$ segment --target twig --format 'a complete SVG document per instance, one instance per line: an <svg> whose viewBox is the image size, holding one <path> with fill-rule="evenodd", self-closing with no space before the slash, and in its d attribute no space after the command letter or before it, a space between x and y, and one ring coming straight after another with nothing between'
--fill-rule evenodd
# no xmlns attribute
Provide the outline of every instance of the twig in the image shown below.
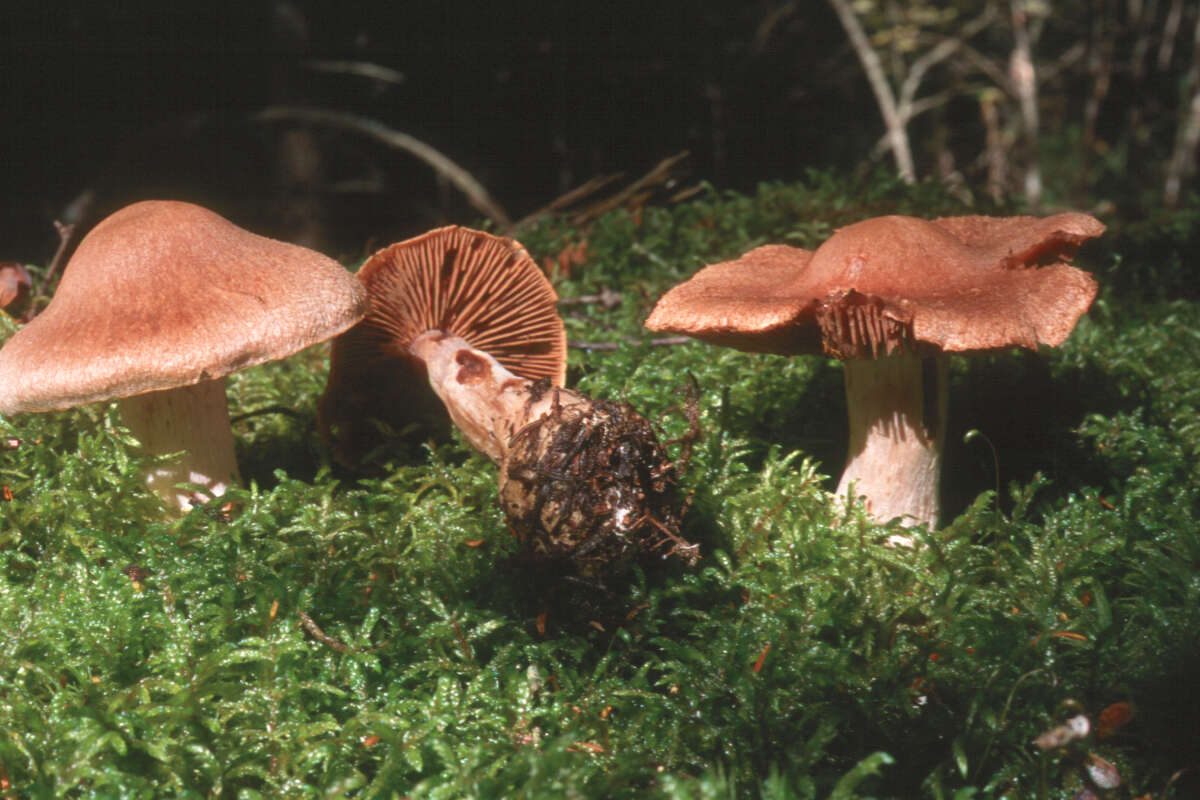
<svg viewBox="0 0 1200 800"><path fill-rule="evenodd" d="M272 405L261 408L245 412L231 417L230 424L234 424L256 416L275 413L288 416L299 421L304 421L307 417L293 408L282 405Z"/></svg>
<svg viewBox="0 0 1200 800"><path fill-rule="evenodd" d="M995 18L995 8L989 4L980 16L965 25L958 36L942 39L939 43L913 62L901 87L898 103L898 112L902 121L907 124L918 112L914 111L914 104L919 85L929 70L958 51L966 41L987 27Z"/></svg>
<svg viewBox="0 0 1200 800"><path fill-rule="evenodd" d="M828 0L838 17L862 66L874 95L885 125L895 162L902 179L907 183L915 183L916 175L913 157L903 118L898 108L895 95L888 81L878 54L872 46L848 0Z"/></svg>
<svg viewBox="0 0 1200 800"><path fill-rule="evenodd" d="M622 294L604 286L598 294L583 295L558 299L558 305L564 307L568 306L598 304L609 310L622 303Z"/></svg>
<svg viewBox="0 0 1200 800"><path fill-rule="evenodd" d="M297 613L303 628L316 640L328 646L335 651L341 653L345 653L349 651L348 646L335 638L328 635L305 612L297 610Z"/></svg>
<svg viewBox="0 0 1200 800"><path fill-rule="evenodd" d="M455 185L473 207L501 227L509 227L512 223L504 210L469 172L438 150L410 135L391 128L376 120L353 114L323 108L302 106L272 106L255 113L252 119L261 122L296 121L339 128L365 135L390 147L408 152L428 164L440 175Z"/></svg>
<svg viewBox="0 0 1200 800"><path fill-rule="evenodd" d="M405 80L403 73L388 67L371 62L348 60L309 60L304 63L308 69L319 72L346 74L364 77L380 82L397 85L402 84Z"/></svg>
<svg viewBox="0 0 1200 800"><path fill-rule="evenodd" d="M690 153L685 150L664 159L643 176L616 194L589 207L575 214L572 219L572 224L579 225L596 218L607 212L623 205L640 192L670 179L672 170L675 165L689 157Z"/></svg>
<svg viewBox="0 0 1200 800"><path fill-rule="evenodd" d="M1178 204L1184 180L1191 175L1196 149L1200 144L1200 16L1198 16L1194 35L1193 56L1192 64L1184 77L1183 92L1188 108L1187 112L1181 116L1168 166L1164 192L1164 205L1171 210Z"/></svg>
<svg viewBox="0 0 1200 800"><path fill-rule="evenodd" d="M624 343L610 342L596 342L568 341L568 347L576 349L591 351L615 351L627 346L647 345L654 346L672 346L685 344L694 341L692 338L684 336L671 336L645 340L641 340L628 337Z"/></svg>
<svg viewBox="0 0 1200 800"><path fill-rule="evenodd" d="M1172 4L1164 22L1163 29L1160 39L1160 47L1157 59L1157 66L1160 71L1165 71L1170 68L1176 39L1182 17L1183 5L1182 0L1173 0Z"/></svg>
<svg viewBox="0 0 1200 800"><path fill-rule="evenodd" d="M312 618L302 611L297 610L301 625L314 639L328 646L335 651L341 653L358 652L369 652L383 648L391 643L391 639L366 648L349 646L337 639L325 633Z"/></svg>
<svg viewBox="0 0 1200 800"><path fill-rule="evenodd" d="M1036 211L1040 206L1042 190L1040 169L1037 157L1039 141L1038 81L1032 53L1033 39L1029 27L1029 16L1024 0L1010 0L1013 35L1013 48L1010 60L1010 74L1013 85L1016 90L1022 125L1025 165L1024 184L1025 196L1030 208Z"/></svg>
<svg viewBox="0 0 1200 800"><path fill-rule="evenodd" d="M544 216L561 210L597 192L614 181L623 177L624 173L619 172L606 175L596 176L590 179L581 185L570 190L539 209L527 215L509 227L506 232L513 233Z"/></svg>

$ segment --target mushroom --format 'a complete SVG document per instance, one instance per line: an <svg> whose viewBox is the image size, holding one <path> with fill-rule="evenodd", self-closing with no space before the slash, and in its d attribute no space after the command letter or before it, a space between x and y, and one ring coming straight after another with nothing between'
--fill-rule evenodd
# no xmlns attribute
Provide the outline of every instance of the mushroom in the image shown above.
<svg viewBox="0 0 1200 800"><path fill-rule="evenodd" d="M1067 265L1080 246L1105 230L1100 221L1083 213L1065 213L1045 218L965 216L928 220L899 216L872 218L839 229L814 252L782 245L766 245L750 251L735 261L710 265L660 298L645 325L651 330L675 332L746 351L791 354L822 353L843 360L850 433L848 461L836 491L840 496L863 496L869 514L884 522L900 516L905 524L938 524L938 486L947 404L945 355L1018 347L1030 349L1061 344L1095 297L1097 287L1090 274Z"/></svg>
<svg viewBox="0 0 1200 800"><path fill-rule="evenodd" d="M0 414L63 409L117 398L124 423L151 456L183 455L157 462L146 477L150 488L168 504L186 512L196 498L176 484L194 483L216 498L239 479L224 389L225 376L241 369L290 355L349 328L367 310L363 287L338 263L309 249L252 234L200 206L174 201L144 201L125 207L100 222L80 243L49 306L0 348Z"/></svg>
<svg viewBox="0 0 1200 800"><path fill-rule="evenodd" d="M318 420L322 437L331 445L335 459L348 466L357 466L369 450L379 444L379 421L397 429L416 420L428 422L431 415L443 419L446 412L426 380L425 364L408 347L422 332L436 330L455 335L489 353L514 374L532 380L545 379L559 387L566 379L566 337L556 310L557 294L519 242L456 226L447 226L392 245L375 253L357 273L370 299L370 309L361 322L333 341L329 379L319 407Z"/></svg>
<svg viewBox="0 0 1200 800"><path fill-rule="evenodd" d="M354 442L362 430L355 415L370 407L399 406L412 397L369 396L389 371L404 376L386 387L425 378L469 443L499 466L499 499L511 528L534 558L570 562L580 574L592 578L615 563L648 552L694 557L694 548L679 537L673 470L647 421L626 405L606 403L560 387L566 364L565 331L556 310L557 294L518 242L465 228L449 226L388 247L371 258L359 273L368 290L372 308L363 321L335 341L329 383L321 402L321 424L338 448L349 430Z"/></svg>

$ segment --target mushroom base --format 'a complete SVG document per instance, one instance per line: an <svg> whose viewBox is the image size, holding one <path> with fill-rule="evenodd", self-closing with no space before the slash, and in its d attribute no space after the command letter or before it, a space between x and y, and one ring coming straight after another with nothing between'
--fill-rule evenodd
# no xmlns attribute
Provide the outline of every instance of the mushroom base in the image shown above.
<svg viewBox="0 0 1200 800"><path fill-rule="evenodd" d="M900 517L904 524L937 527L940 468L946 423L947 391L945 358L923 358L907 353L874 359L855 359L844 362L850 433L849 456L836 492L840 497L863 497L868 514L882 523Z"/></svg>
<svg viewBox="0 0 1200 800"><path fill-rule="evenodd" d="M225 393L224 378L184 387L126 397L118 401L124 423L141 443L144 451L151 456L177 456L158 463L148 472L146 478L149 488L169 506L185 514L194 505L222 495L229 486L239 481L239 477ZM205 488L205 494L176 488L179 483L189 483Z"/></svg>
<svg viewBox="0 0 1200 800"><path fill-rule="evenodd" d="M431 385L446 405L452 419L473 446L490 457L500 467L499 499L510 526L532 561L557 563L590 580L621 570L622 565L646 555L677 555L689 563L696 559L696 548L679 535L680 515L673 468L648 421L628 406L591 399L569 390L551 387L548 381L528 381L509 372L493 358L458 338L434 331L417 336L409 350L425 362Z"/></svg>
<svg viewBox="0 0 1200 800"><path fill-rule="evenodd" d="M532 559L562 562L587 579L618 572L628 563L648 555L678 556L690 564L696 560L696 547L679 536L679 505L675 489L675 470L647 420L627 405L569 395L586 402L563 403L552 397L548 410L525 425L510 439L508 456L501 466L499 500L513 530ZM566 390L544 389L553 395L567 394Z"/></svg>

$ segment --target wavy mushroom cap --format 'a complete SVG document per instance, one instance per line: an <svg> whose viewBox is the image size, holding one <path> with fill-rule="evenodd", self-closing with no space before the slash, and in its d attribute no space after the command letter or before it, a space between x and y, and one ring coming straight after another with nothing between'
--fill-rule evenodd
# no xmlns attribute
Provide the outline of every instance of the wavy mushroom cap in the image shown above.
<svg viewBox="0 0 1200 800"><path fill-rule="evenodd" d="M144 201L125 207L103 220L85 237L68 264L51 305L10 339L0 352L0 413L43 411L195 384L264 362L283 358L351 327L366 310L365 291L352 275L334 260L306 248L258 236L199 206L176 201Z"/></svg>
<svg viewBox="0 0 1200 800"><path fill-rule="evenodd" d="M346 463L356 463L376 439L366 420L378 419L398 427L421 416L445 416L440 403L428 387L423 364L407 350L419 335L433 329L459 338L490 355L514 374L532 380L547 379L556 386L564 383L567 358L565 329L557 311L557 293L525 249L517 241L458 226L447 226L385 248L373 255L358 273L371 302L365 319L334 341L329 381L319 409L322 434L334 443L336 456Z"/></svg>
<svg viewBox="0 0 1200 800"><path fill-rule="evenodd" d="M1085 241L1102 233L1105 226L1087 214L1065 213L1046 218L966 216L928 220L899 216L873 218L841 228L814 252L775 244L756 248L734 261L711 265L662 296L646 324L649 329L687 334L710 342L758 352L803 353L823 351L839 358L873 357L914 347L956 352L1061 344L1095 297L1097 286L1089 274L1067 264Z"/></svg>

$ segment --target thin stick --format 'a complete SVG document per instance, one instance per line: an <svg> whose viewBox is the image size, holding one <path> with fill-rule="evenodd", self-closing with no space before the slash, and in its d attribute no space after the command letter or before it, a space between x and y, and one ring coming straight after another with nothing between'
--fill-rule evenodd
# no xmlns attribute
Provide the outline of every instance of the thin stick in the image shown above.
<svg viewBox="0 0 1200 800"><path fill-rule="evenodd" d="M426 163L456 186L474 208L502 227L511 226L511 221L504 210L469 172L438 150L408 134L393 129L376 120L330 109L302 106L271 106L256 113L252 118L260 122L295 121L340 128L365 135L390 147L408 152Z"/></svg>
<svg viewBox="0 0 1200 800"><path fill-rule="evenodd" d="M583 305L600 304L606 309L610 309L622 303L622 294L604 286L599 293L572 297L560 298L557 302L560 307Z"/></svg>
<svg viewBox="0 0 1200 800"><path fill-rule="evenodd" d="M348 646L335 638L328 635L316 624L314 620L305 613L298 610L297 613L303 628L315 639L325 644L335 651L341 653L345 653L349 651Z"/></svg>
<svg viewBox="0 0 1200 800"><path fill-rule="evenodd" d="M838 17L864 70L882 116L891 145L892 154L901 177L908 184L916 181L915 167L908 135L898 107L896 97L888 81L878 54L872 46L848 0L828 0Z"/></svg>
<svg viewBox="0 0 1200 800"><path fill-rule="evenodd" d="M629 338L624 343L610 342L594 342L568 341L568 347L591 351L615 351L625 346L647 345L654 346L672 346L685 344L696 340L686 336L671 336L645 340Z"/></svg>
<svg viewBox="0 0 1200 800"><path fill-rule="evenodd" d="M31 298L29 307L26 313L26 322L38 314L40 302L45 297L45 293L54 277L61 267L74 237L77 226L73 223L65 224L57 220L53 222L60 239L59 244L46 272L40 281Z"/></svg>
<svg viewBox="0 0 1200 800"><path fill-rule="evenodd" d="M643 190L668 180L675 165L688 157L690 153L685 150L664 159L643 176L616 194L577 213L572 219L573 224L580 225L624 204Z"/></svg>
<svg viewBox="0 0 1200 800"><path fill-rule="evenodd" d="M230 423L234 424L241 421L258 416L269 414L281 414L300 421L307 419L305 415L290 407L281 405L272 405L241 413L230 418Z"/></svg>
<svg viewBox="0 0 1200 800"><path fill-rule="evenodd" d="M319 72L354 75L385 83L397 85L402 84L405 80L403 73L388 67L371 62L350 60L311 60L304 63L308 69Z"/></svg>
<svg viewBox="0 0 1200 800"><path fill-rule="evenodd" d="M584 183L570 190L539 209L529 214L512 225L506 232L511 233L515 232L546 215L559 211L589 196L622 177L624 173L618 172L605 175L595 176Z"/></svg>

